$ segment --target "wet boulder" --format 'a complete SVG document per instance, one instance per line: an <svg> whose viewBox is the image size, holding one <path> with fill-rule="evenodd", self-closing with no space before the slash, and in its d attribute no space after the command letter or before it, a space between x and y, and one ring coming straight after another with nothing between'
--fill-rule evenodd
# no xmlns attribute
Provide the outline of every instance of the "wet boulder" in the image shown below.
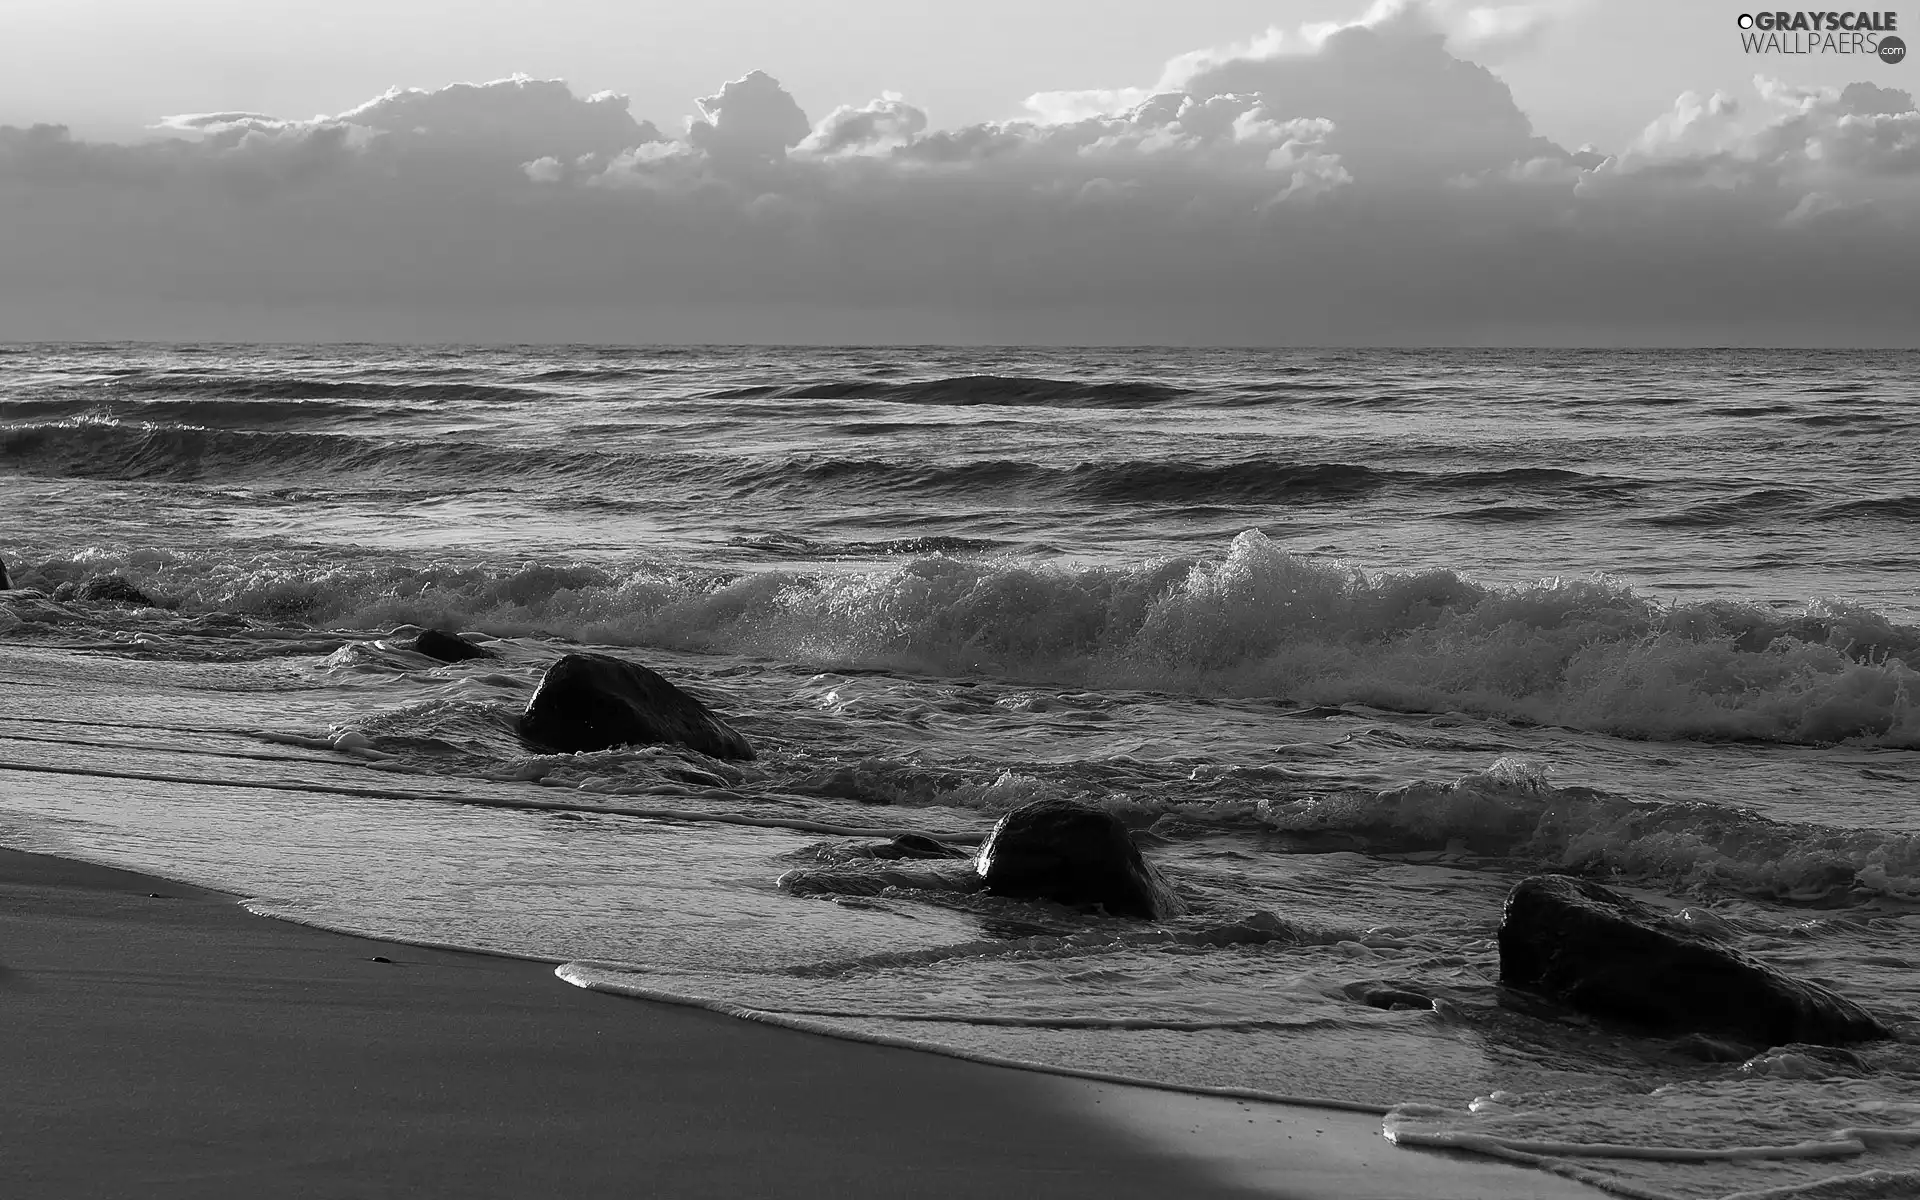
<svg viewBox="0 0 1920 1200"><path fill-rule="evenodd" d="M698 700L643 666L604 654L580 653L565 655L548 669L522 716L519 730L524 739L540 747L565 752L595 751L621 746L669 743L682 745L715 759L752 759L756 755L746 739Z"/></svg>
<svg viewBox="0 0 1920 1200"><path fill-rule="evenodd" d="M13 590L13 586L5 565L4 561L0 561L0 591L6 591Z"/></svg>
<svg viewBox="0 0 1920 1200"><path fill-rule="evenodd" d="M1498 936L1503 984L1539 994L1593 1016L1616 1019L1666 1034L1696 1033L1723 1036L1770 1046L1792 1043L1837 1044L1887 1038L1889 1031L1861 1007L1824 988L1791 977L1740 952L1670 923L1659 910L1596 884L1568 876L1547 874L1522 880L1508 895Z"/></svg>
<svg viewBox="0 0 1920 1200"><path fill-rule="evenodd" d="M414 641L411 649L439 661L448 663L493 657L491 652L451 632L433 629L428 629L421 632Z"/></svg>
<svg viewBox="0 0 1920 1200"><path fill-rule="evenodd" d="M75 599L85 602L108 604L130 607L152 607L156 603L151 597L121 575L95 576L78 585L73 594Z"/></svg>
<svg viewBox="0 0 1920 1200"><path fill-rule="evenodd" d="M1049 900L1072 906L1103 906L1109 914L1152 920L1176 914L1183 906L1157 871L1142 856L1127 829L1112 814L1091 806L1067 800L1041 800L1023 806L1001 817L982 845L974 865L988 892L1010 897Z"/></svg>

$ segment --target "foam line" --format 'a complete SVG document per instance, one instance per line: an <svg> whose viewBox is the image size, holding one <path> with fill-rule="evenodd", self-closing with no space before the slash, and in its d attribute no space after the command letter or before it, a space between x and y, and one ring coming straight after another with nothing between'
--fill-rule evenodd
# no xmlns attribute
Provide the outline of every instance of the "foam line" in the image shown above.
<svg viewBox="0 0 1920 1200"><path fill-rule="evenodd" d="M1828 1178L1814 1183L1791 1185L1729 1194L1720 1200L1867 1200L1872 1197L1884 1197L1893 1200L1920 1195L1920 1171L1875 1169L1858 1174Z"/></svg>
<svg viewBox="0 0 1920 1200"><path fill-rule="evenodd" d="M120 742L48 737L11 733L0 733L0 740L115 749L126 749L271 762L300 762L339 765L338 759L313 756L290 756L259 752L214 750L147 742Z"/></svg>
<svg viewBox="0 0 1920 1200"><path fill-rule="evenodd" d="M1776 1146L1709 1148L1642 1146L1619 1144L1520 1140L1457 1131L1417 1132L1393 1128L1390 1122L1386 1137L1397 1143L1445 1148L1484 1149L1487 1144L1528 1154L1590 1158L1609 1158L1682 1163L1848 1157L1866 1152L1866 1145L1850 1130L1839 1131L1834 1138Z"/></svg>
<svg viewBox="0 0 1920 1200"><path fill-rule="evenodd" d="M1403 1129L1390 1111L1383 1132L1396 1144L1475 1152L1552 1171L1634 1200L1682 1200L1669 1194L1652 1190L1566 1160L1573 1157L1680 1163L1692 1163L1843 1158L1865 1153L1870 1145L1920 1145L1920 1126L1843 1128L1822 1139L1779 1146L1704 1148L1523 1140L1455 1130L1417 1131ZM1906 1189L1920 1183L1920 1172L1875 1170L1857 1174L1724 1196L1720 1200L1790 1200L1820 1197L1912 1196L1920 1191ZM1878 1190L1852 1190L1855 1184L1872 1184Z"/></svg>
<svg viewBox="0 0 1920 1200"><path fill-rule="evenodd" d="M854 1030L808 1016L742 1006L725 1001L679 993L609 977L626 973L585 961L564 963L554 973L566 982L585 989L661 1003L697 1008L733 1017L845 1040L931 1053L987 1065L1178 1093L1384 1115L1390 1110L1385 1106L1325 1097L1292 1096L1253 1089L1180 1084L1134 1076L1080 1069L970 1051L919 1039Z"/></svg>
<svg viewBox="0 0 1920 1200"><path fill-rule="evenodd" d="M1486 1145L1460 1145L1446 1148L1474 1152L1565 1177L1606 1192L1633 1200L1687 1200L1687 1198L1640 1185L1566 1160L1546 1157L1508 1148L1489 1138Z"/></svg>
<svg viewBox="0 0 1920 1200"><path fill-rule="evenodd" d="M1305 1030L1335 1026L1336 1022L1329 1020L1291 1022L1256 1018L1209 1020L1179 1020L1155 1018L1043 1017L1000 1016L949 1012L920 1013L876 1011L869 1012L800 1008L784 1008L777 1010L785 1015L845 1019L906 1021L1013 1028L1112 1030L1138 1030L1194 1032L1267 1029Z"/></svg>
<svg viewBox="0 0 1920 1200"><path fill-rule="evenodd" d="M153 730L171 732L215 734L246 738L261 736L262 731L245 728L227 728L201 727L135 722L90 721L72 718L38 717L9 714L5 720L43 724L78 725L91 728L117 728ZM19 686L38 686L23 684Z"/></svg>
<svg viewBox="0 0 1920 1200"><path fill-rule="evenodd" d="M742 815L620 805L592 805L540 799L466 795L279 781L215 779L148 772L136 772L31 764L0 760L0 770L202 786L345 795L373 799L430 801L510 809L575 812L671 821L725 824L852 837L893 838L912 833L944 841L978 841L979 833L947 834L895 828L855 827L795 819L763 818Z"/></svg>

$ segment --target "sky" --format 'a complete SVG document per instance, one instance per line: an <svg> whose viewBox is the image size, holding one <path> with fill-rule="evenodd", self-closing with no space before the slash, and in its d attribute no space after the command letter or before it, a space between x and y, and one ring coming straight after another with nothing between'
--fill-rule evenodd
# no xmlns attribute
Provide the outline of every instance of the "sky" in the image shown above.
<svg viewBox="0 0 1920 1200"><path fill-rule="evenodd" d="M0 339L1154 343L1910 345L1920 340L1920 124L1911 97L1918 65L1861 54L1747 54L1735 21L1745 6L1716 0L1219 0L885 5L873 0L707 0L698 6L586 0L336 0L324 5L197 0L0 0ZM1897 15L1900 33L1920 37L1917 9Z"/></svg>

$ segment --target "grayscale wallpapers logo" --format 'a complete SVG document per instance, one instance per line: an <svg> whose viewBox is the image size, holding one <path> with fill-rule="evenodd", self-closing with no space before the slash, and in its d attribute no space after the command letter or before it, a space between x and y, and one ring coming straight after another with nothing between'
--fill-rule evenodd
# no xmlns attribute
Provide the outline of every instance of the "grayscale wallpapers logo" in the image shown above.
<svg viewBox="0 0 1920 1200"><path fill-rule="evenodd" d="M1904 41L1896 35L1898 14L1891 11L1869 12L1833 12L1777 11L1741 14L1736 18L1744 51L1750 54L1808 55L1816 54L1873 55L1889 65L1902 62L1907 54Z"/></svg>

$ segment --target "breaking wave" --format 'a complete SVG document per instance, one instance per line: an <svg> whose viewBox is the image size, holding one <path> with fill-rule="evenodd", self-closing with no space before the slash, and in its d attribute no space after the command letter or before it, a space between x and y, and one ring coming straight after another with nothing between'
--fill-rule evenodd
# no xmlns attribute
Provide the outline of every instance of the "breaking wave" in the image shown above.
<svg viewBox="0 0 1920 1200"><path fill-rule="evenodd" d="M1678 891L1707 888L1796 903L1856 899L1863 895L1920 899L1920 834L1778 821L1722 804L1635 801L1587 787L1551 787L1537 766L1510 757L1453 782L1419 782L1384 791L1356 791L1259 802L1258 819L1305 849L1393 853L1467 851L1536 865L1662 885Z"/></svg>
<svg viewBox="0 0 1920 1200"><path fill-rule="evenodd" d="M113 568L184 606L367 629L410 623L458 625L504 635L554 635L605 643L762 655L823 667L853 666L1210 695L1285 697L1302 704L1355 702L1404 711L1460 711L1632 737L1920 746L1920 630L1842 601L1813 602L1792 613L1732 602L1659 603L1606 579L1554 579L1517 587L1484 586L1445 570L1374 574L1294 555L1251 530L1217 556L1172 558L1129 566L1074 566L986 556L924 556L881 569L729 571L659 561L620 566L542 562L514 568L375 556L321 565L293 554L245 556L144 551L18 566L20 586L46 586Z"/></svg>

